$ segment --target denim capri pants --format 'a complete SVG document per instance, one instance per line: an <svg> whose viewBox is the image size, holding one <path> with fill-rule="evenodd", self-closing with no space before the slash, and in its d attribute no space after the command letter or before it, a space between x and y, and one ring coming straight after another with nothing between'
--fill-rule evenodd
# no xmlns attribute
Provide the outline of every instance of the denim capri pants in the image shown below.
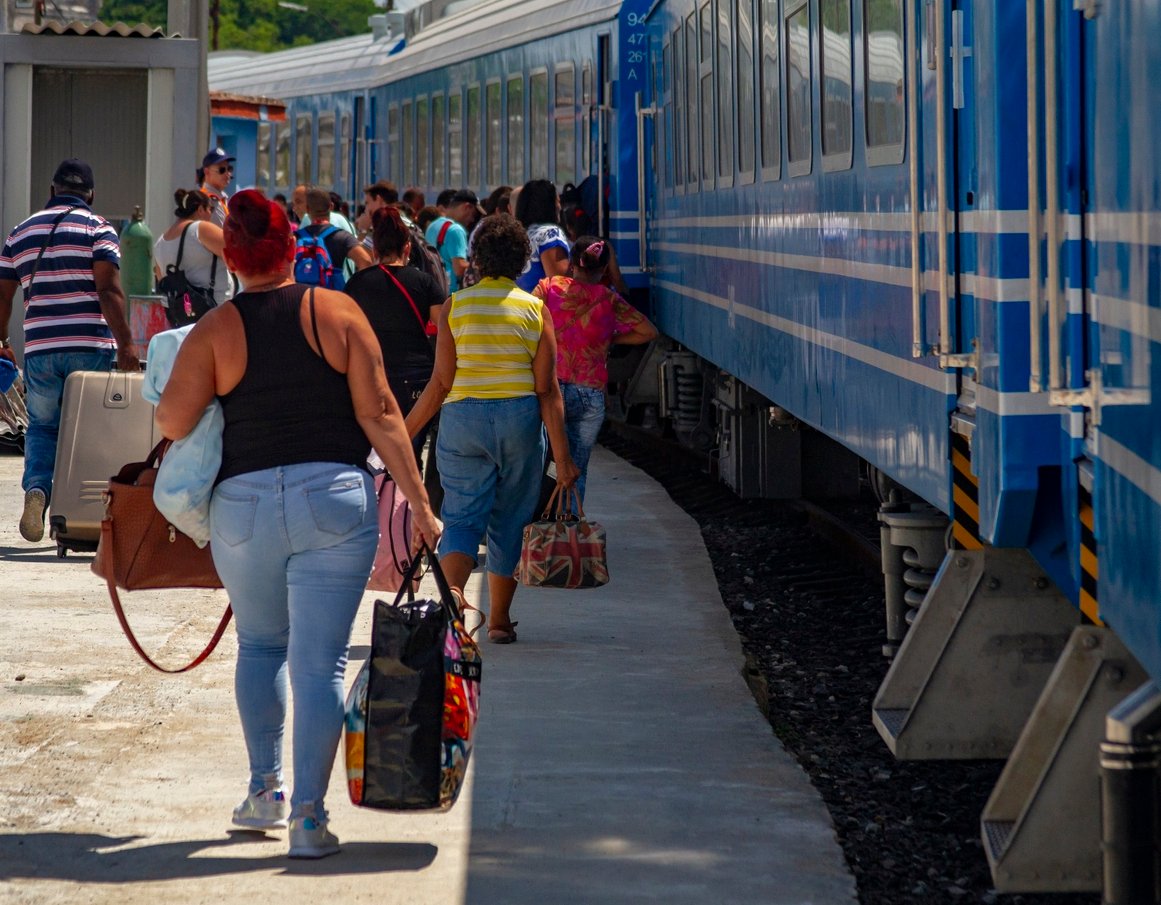
<svg viewBox="0 0 1161 905"><path fill-rule="evenodd" d="M480 539L486 535L488 572L512 578L519 562L524 527L532 520L540 489L545 450L539 402L535 395L504 399L464 399L442 406L437 445L437 458L444 495L441 513L445 528L439 545L439 554L463 553L476 562Z"/></svg>

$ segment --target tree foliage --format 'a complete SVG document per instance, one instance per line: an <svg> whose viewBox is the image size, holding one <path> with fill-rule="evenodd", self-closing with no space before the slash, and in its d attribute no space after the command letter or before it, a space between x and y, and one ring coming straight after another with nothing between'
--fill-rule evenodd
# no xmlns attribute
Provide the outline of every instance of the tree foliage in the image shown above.
<svg viewBox="0 0 1161 905"><path fill-rule="evenodd" d="M218 9L218 49L240 49L258 51L271 51L364 33L368 30L367 18L378 11L373 0L300 0L295 4L310 7L307 12L281 7L276 0L221 0L216 5ZM105 0L100 13L101 20L108 23L122 21L132 25L141 23L164 28L167 22L167 0Z"/></svg>

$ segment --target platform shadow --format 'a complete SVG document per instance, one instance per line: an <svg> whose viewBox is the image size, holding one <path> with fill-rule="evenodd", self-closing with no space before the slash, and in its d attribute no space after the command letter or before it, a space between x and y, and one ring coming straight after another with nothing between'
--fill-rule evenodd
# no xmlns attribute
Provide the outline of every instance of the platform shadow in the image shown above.
<svg viewBox="0 0 1161 905"><path fill-rule="evenodd" d="M107 884L215 877L281 868L285 875L334 876L419 871L432 864L439 849L431 843L345 843L338 855L314 861L293 861L282 854L258 858L249 853L232 855L228 852L276 839L261 832L231 831L226 837L136 845L143 837L90 834L44 833L0 835L0 881L19 879L44 879ZM227 849L223 854L208 854L212 849Z"/></svg>

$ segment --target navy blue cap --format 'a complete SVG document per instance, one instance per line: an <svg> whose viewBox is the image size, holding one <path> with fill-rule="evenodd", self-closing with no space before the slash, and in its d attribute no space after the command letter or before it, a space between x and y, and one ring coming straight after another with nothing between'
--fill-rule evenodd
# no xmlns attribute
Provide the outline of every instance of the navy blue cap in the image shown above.
<svg viewBox="0 0 1161 905"><path fill-rule="evenodd" d="M94 179L92 170L89 164L79 159L72 158L64 160L60 163L53 177L53 184L60 188L71 188L83 191L91 191L94 187Z"/></svg>
<svg viewBox="0 0 1161 905"><path fill-rule="evenodd" d="M223 148L217 147L209 151L203 159L201 166L204 169L223 162L230 161L235 161L235 157L229 155Z"/></svg>

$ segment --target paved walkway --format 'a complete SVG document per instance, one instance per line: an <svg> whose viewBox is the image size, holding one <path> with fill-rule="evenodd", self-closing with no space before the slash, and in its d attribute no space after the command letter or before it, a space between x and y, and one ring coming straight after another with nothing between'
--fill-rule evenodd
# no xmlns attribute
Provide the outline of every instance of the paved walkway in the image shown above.
<svg viewBox="0 0 1161 905"><path fill-rule="evenodd" d="M350 807L341 770L335 769L328 804L343 853L319 862L289 862L284 834L231 832L229 812L244 793L246 766L232 695L233 631L206 665L183 677L164 677L143 666L124 641L87 556L58 560L51 545L28 546L18 536L20 458L0 455L0 903L104 903L311 902L428 905L564 905L628 903L683 905L854 903L854 884L835 841L828 815L805 776L772 735L740 677L741 654L696 527L644 474L599 449L592 463L588 512L609 530L611 585L599 591L519 591L516 603L521 641L508 647L484 644L482 716L468 784L456 808L444 815L392 815ZM129 604L146 646L173 663L207 637L224 601L211 591L135 595ZM371 607L366 606L355 630L353 656L365 656ZM478 574L469 587L469 598L483 593Z"/></svg>

